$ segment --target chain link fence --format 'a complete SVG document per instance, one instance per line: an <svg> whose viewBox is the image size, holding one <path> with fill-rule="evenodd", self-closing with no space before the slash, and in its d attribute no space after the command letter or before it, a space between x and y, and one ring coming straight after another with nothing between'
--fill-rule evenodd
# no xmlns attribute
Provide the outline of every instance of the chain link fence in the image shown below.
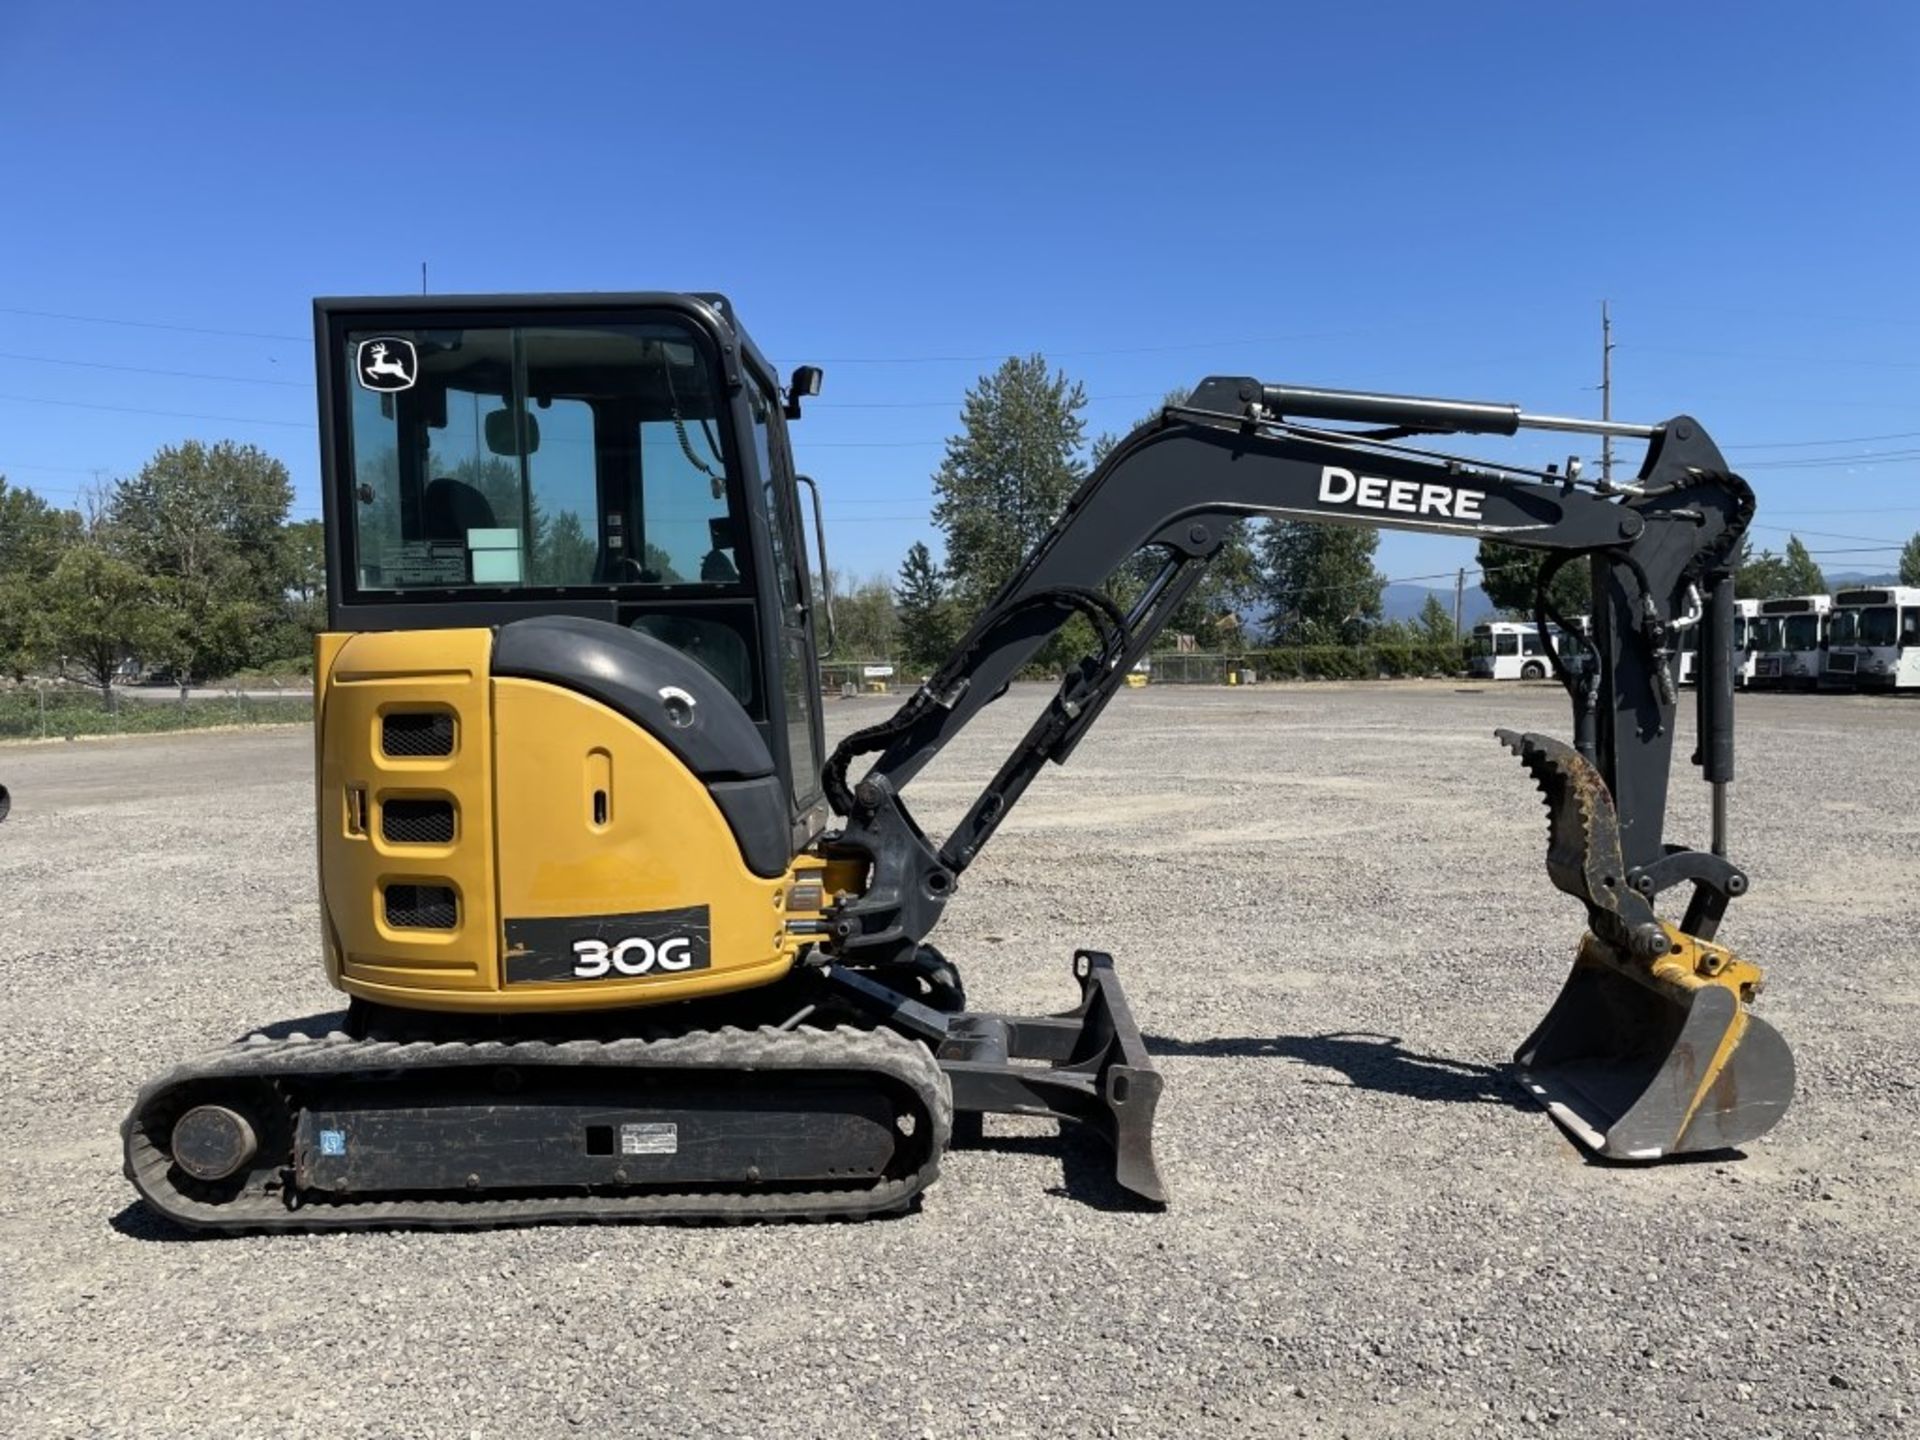
<svg viewBox="0 0 1920 1440"><path fill-rule="evenodd" d="M103 694L98 688L67 684L30 684L0 689L0 740L74 738L81 736L150 733L219 727L310 722L312 714L311 695L303 683L300 688L257 683L246 687L196 687L184 699L176 689L117 687Z"/></svg>
<svg viewBox="0 0 1920 1440"><path fill-rule="evenodd" d="M1466 674L1465 646L1459 643L1432 644L1290 647L1233 654L1171 651L1156 651L1147 658L1145 674L1151 684L1234 685L1286 680L1356 680L1457 677ZM822 686L828 695L899 692L915 688L925 676L918 669L899 661L833 661L822 665ZM1024 678L1056 678L1032 672Z"/></svg>
<svg viewBox="0 0 1920 1440"><path fill-rule="evenodd" d="M1357 680L1458 677L1466 672L1465 646L1456 643L1436 644L1292 647L1253 651L1235 655L1183 652L1156 652L1149 657L1150 684L1242 684L1288 680Z"/></svg>
<svg viewBox="0 0 1920 1440"><path fill-rule="evenodd" d="M821 683L823 692L828 695L882 693L914 689L924 677L920 671L900 661L877 659L821 662Z"/></svg>

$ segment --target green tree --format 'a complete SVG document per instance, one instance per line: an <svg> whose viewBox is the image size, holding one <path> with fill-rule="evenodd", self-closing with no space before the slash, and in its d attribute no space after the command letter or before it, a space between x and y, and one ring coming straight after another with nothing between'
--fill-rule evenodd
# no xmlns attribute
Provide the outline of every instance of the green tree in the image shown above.
<svg viewBox="0 0 1920 1440"><path fill-rule="evenodd" d="M68 548L77 541L82 525L75 512L55 509L33 492L9 486L4 476L0 476L0 671L23 680L28 670L52 653L41 590Z"/></svg>
<svg viewBox="0 0 1920 1440"><path fill-rule="evenodd" d="M1736 593L1743 598L1764 599L1826 593L1826 582L1820 568L1797 536L1790 536L1784 557L1764 549L1757 557L1752 554L1750 544L1744 541L1736 561Z"/></svg>
<svg viewBox="0 0 1920 1440"><path fill-rule="evenodd" d="M835 600L835 623L838 653L846 659L889 659L895 655L899 628L892 589L883 573L838 589Z"/></svg>
<svg viewBox="0 0 1920 1440"><path fill-rule="evenodd" d="M1429 593L1422 605L1415 622L1417 637L1421 642L1437 645L1452 643L1456 638L1454 615L1436 593Z"/></svg>
<svg viewBox="0 0 1920 1440"><path fill-rule="evenodd" d="M1901 552L1898 571L1899 583L1910 586L1920 586L1920 532L1917 532L1905 545Z"/></svg>
<svg viewBox="0 0 1920 1440"><path fill-rule="evenodd" d="M935 668L950 655L958 636L944 577L924 542L915 542L906 553L893 594L902 657L916 666Z"/></svg>
<svg viewBox="0 0 1920 1440"><path fill-rule="evenodd" d="M326 596L324 523L316 518L286 523L280 536L285 552L282 567L289 597L302 602L324 601Z"/></svg>
<svg viewBox="0 0 1920 1440"><path fill-rule="evenodd" d="M290 586L289 551L282 532L293 489L284 465L256 447L224 441L212 446L189 441L161 449L135 477L116 483L105 508L102 532L109 546L152 580L153 601L164 620L165 637L153 648L175 667L182 684L215 677L263 656L261 640L283 609Z"/></svg>
<svg viewBox="0 0 1920 1440"><path fill-rule="evenodd" d="M948 577L959 599L970 612L983 607L1006 582L1061 513L1083 474L1085 389L1036 355L1009 359L969 389L962 404L962 432L947 439L945 458L932 480L936 498L933 517L945 535Z"/></svg>
<svg viewBox="0 0 1920 1440"><path fill-rule="evenodd" d="M1378 532L1370 528L1299 521L1269 520L1261 540L1261 597L1266 603L1269 635L1274 642L1283 645L1359 643L1380 618L1385 579L1372 564L1379 540Z"/></svg>
<svg viewBox="0 0 1920 1440"><path fill-rule="evenodd" d="M1820 567L1797 536L1789 536L1784 559L1785 579L1789 587L1784 593L1791 595L1809 595L1826 593L1827 585Z"/></svg>
<svg viewBox="0 0 1920 1440"><path fill-rule="evenodd" d="M300 660L303 672L310 663L314 636L326 627L325 535L322 521L310 519L287 523L280 534L285 554L282 566L286 587L272 634L254 657L257 661Z"/></svg>
<svg viewBox="0 0 1920 1440"><path fill-rule="evenodd" d="M532 558L531 577L536 583L563 585L585 583L593 578L598 561L598 546L595 538L589 535L580 516L572 510L562 510L542 527Z"/></svg>
<svg viewBox="0 0 1920 1440"><path fill-rule="evenodd" d="M1751 542L1743 539L1735 564L1735 579L1736 593L1740 598L1768 599L1792 594L1784 561L1768 549L1756 556L1752 551Z"/></svg>
<svg viewBox="0 0 1920 1440"><path fill-rule="evenodd" d="M155 582L132 563L113 554L95 542L76 543L65 552L42 590L49 636L59 653L78 663L111 707L113 678L125 660L142 657L171 640L170 620L156 600Z"/></svg>
<svg viewBox="0 0 1920 1440"><path fill-rule="evenodd" d="M1538 552L1485 539L1478 543L1477 562L1482 572L1481 587L1500 612L1528 617L1533 615L1536 584L1543 567L1552 557ZM1563 565L1554 578L1549 597L1553 607L1570 620L1589 613L1592 605L1591 567L1583 557L1575 557Z"/></svg>

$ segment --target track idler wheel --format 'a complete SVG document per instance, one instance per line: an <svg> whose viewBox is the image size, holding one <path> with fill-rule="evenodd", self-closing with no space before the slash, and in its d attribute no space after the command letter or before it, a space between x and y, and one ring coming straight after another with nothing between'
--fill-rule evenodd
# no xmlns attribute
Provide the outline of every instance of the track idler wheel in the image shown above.
<svg viewBox="0 0 1920 1440"><path fill-rule="evenodd" d="M252 1121L240 1111L218 1104L201 1104L189 1110L175 1122L168 1142L174 1163L198 1181L213 1182L229 1179L247 1167L258 1153L259 1143Z"/></svg>
<svg viewBox="0 0 1920 1440"><path fill-rule="evenodd" d="M1665 946L1645 945L1654 955L1625 954L1589 933L1582 940L1571 974L1553 1007L1514 1057L1522 1082L1575 1139L1605 1159L1649 1162L1669 1155L1729 1149L1768 1132L1786 1110L1794 1091L1795 1065L1787 1044L1773 1027L1745 1009L1761 986L1760 970L1721 947L1695 939L1662 922Z"/></svg>

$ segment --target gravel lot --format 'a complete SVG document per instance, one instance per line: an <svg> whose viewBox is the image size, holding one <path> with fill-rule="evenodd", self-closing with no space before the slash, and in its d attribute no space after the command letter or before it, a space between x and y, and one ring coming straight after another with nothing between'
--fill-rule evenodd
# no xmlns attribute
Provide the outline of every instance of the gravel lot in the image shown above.
<svg viewBox="0 0 1920 1440"><path fill-rule="evenodd" d="M989 1147L953 1154L920 1213L865 1225L729 1229L633 1227L184 1241L135 1205L120 1171L117 1125L140 1080L176 1058L272 1023L338 1011L318 969L307 735L295 729L0 749L15 806L0 843L0 1435L673 1436L1351 1435L1888 1436L1920 1434L1920 1271L1911 1236L1920 1189L1914 1032L1920 1028L1920 702L1763 696L1743 700L1734 854L1756 878L1723 937L1772 971L1762 1009L1798 1050L1802 1095L1783 1125L1741 1159L1633 1170L1591 1166L1515 1091L1504 1062L1558 989L1581 918L1543 873L1544 814L1526 775L1489 735L1497 723L1562 730L1563 704L1549 689L1409 684L1127 691L1067 768L1044 775L972 872L938 936L984 1007L1040 1011L1070 1003L1073 946L1110 949L1168 1077L1159 1156L1177 1195L1165 1214L1130 1209L1103 1179L1099 1150L1029 1122L989 1121ZM953 815L1018 733L1023 695L989 713L910 793L934 827ZM1704 840L1705 789L1677 771L1673 834ZM839 729L877 719L883 701L832 702Z"/></svg>

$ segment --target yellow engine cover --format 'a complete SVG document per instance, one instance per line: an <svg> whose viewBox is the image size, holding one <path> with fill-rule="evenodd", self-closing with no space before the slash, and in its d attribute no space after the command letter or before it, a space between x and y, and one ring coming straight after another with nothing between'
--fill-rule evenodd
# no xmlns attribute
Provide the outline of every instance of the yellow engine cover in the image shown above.
<svg viewBox="0 0 1920 1440"><path fill-rule="evenodd" d="M766 984L786 974L819 917L819 861L802 855L782 877L766 879L748 870L728 823L697 776L640 726L592 699L541 681L490 676L491 633L485 629L322 635L317 643L317 763L321 886L330 981L351 994L387 1004L438 1010L571 1010L654 1004Z"/></svg>

